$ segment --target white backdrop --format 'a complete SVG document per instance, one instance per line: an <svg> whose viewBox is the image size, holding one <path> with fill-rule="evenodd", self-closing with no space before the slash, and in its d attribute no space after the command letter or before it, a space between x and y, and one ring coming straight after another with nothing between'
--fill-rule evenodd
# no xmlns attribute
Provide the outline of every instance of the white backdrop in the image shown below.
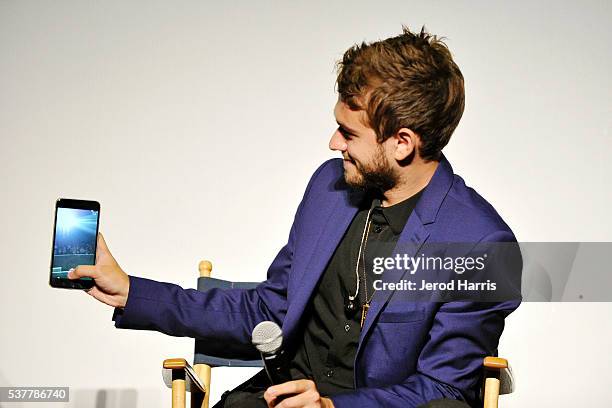
<svg viewBox="0 0 612 408"><path fill-rule="evenodd" d="M261 280L274 255L285 242L294 212L310 175L323 160L335 156L326 147L334 126L334 63L352 43L399 34L402 22L417 30L424 23L432 32L444 35L466 79L467 104L464 118L445 151L455 170L496 207L522 241L611 241L612 235L609 151L612 125L610 2L348 2L246 2L220 6L221 2L0 1L0 173L2 177L0 252L3 268L0 290L0 386L71 386L71 407L167 407L171 396L161 382L160 368L163 358L192 355L192 340L113 328L110 309L80 292L51 289L47 285L54 202L58 196L101 201L101 228L115 257L128 273L194 287L199 259L212 259L217 276L235 280ZM612 304L524 304L508 319L499 353L510 359L517 376L517 393L501 398L506 407L606 405L612 403L609 385ZM215 401L222 391L244 380L253 370L215 368L212 394Z"/></svg>

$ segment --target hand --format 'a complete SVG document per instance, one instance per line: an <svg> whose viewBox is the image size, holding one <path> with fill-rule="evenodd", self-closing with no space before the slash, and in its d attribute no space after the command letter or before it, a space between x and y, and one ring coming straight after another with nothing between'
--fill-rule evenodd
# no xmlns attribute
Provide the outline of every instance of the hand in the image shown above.
<svg viewBox="0 0 612 408"><path fill-rule="evenodd" d="M99 233L97 240L96 265L79 265L68 273L68 279L76 279L84 277L89 277L94 279L95 285L86 292L101 302L111 306L122 308L126 305L129 289L129 277L120 267L110 252L101 233Z"/></svg>
<svg viewBox="0 0 612 408"><path fill-rule="evenodd" d="M324 398L320 397L315 384L312 380L299 380L291 381L269 387L264 394L264 396L269 408L275 407L278 408L334 408L333 402L328 398ZM282 395L291 395L277 404L276 403L276 398Z"/></svg>

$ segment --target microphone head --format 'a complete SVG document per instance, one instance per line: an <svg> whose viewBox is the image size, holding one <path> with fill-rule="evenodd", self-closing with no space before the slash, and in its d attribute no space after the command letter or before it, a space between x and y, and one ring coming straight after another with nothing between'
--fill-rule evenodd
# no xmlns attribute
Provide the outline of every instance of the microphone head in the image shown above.
<svg viewBox="0 0 612 408"><path fill-rule="evenodd" d="M255 326L252 332L252 343L257 349L259 351L264 354L273 354L279 351L281 347L283 338L281 328L276 323L269 321L264 321Z"/></svg>

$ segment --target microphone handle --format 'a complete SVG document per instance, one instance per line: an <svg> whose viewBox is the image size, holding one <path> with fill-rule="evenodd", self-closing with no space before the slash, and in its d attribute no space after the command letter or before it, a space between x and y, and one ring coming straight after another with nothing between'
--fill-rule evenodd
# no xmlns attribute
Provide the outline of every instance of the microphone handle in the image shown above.
<svg viewBox="0 0 612 408"><path fill-rule="evenodd" d="M284 350L281 350L279 353L269 354L260 353L262 358L267 375L273 385L280 384L291 380L291 376L287 365L284 356Z"/></svg>

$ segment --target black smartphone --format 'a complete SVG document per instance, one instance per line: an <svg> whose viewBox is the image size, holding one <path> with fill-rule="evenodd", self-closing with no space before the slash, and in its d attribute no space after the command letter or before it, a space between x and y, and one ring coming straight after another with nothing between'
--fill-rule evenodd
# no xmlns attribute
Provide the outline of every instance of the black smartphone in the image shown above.
<svg viewBox="0 0 612 408"><path fill-rule="evenodd" d="M99 225L100 203L93 201L59 198L56 202L54 227L53 228L53 244L50 271L50 286L57 288L78 289L88 289L94 286L94 281L90 278L82 278L73 280L66 278L69 270L79 265L94 265L96 261L97 238Z"/></svg>

